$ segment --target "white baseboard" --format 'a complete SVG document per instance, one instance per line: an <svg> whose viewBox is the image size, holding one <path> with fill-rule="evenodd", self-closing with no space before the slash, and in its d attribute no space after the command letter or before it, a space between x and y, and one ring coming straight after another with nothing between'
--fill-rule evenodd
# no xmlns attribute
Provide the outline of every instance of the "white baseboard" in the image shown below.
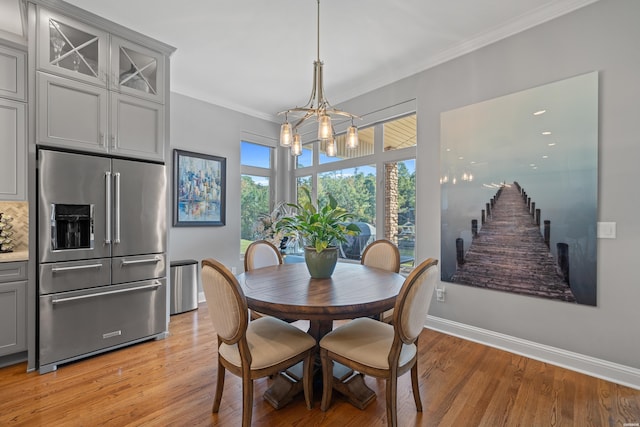
<svg viewBox="0 0 640 427"><path fill-rule="evenodd" d="M640 369L638 369L573 352L556 348L488 330L433 316L427 316L426 327L430 329L500 349L595 377L640 390Z"/></svg>

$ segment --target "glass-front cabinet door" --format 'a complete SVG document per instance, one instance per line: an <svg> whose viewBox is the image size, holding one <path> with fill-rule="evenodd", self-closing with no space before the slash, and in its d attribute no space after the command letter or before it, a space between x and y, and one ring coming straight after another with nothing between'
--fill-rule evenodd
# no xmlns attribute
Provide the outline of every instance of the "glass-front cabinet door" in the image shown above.
<svg viewBox="0 0 640 427"><path fill-rule="evenodd" d="M159 53L112 35L111 40L111 57L112 79L116 86L111 89L161 103L164 102L164 57Z"/></svg>
<svg viewBox="0 0 640 427"><path fill-rule="evenodd" d="M107 82L108 38L108 33L62 15L40 8L39 19L39 44L38 65L39 69L105 86Z"/></svg>

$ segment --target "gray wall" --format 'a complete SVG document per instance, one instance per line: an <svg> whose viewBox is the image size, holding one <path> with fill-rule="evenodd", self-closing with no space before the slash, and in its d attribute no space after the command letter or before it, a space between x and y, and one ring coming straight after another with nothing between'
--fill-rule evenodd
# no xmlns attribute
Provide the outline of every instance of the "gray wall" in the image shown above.
<svg viewBox="0 0 640 427"><path fill-rule="evenodd" d="M637 162L640 157L639 131L640 105L640 86L638 82L640 26L637 21L640 16L640 2L632 0L603 0L592 5L431 70L420 75L417 89L419 96L419 134L425 150L419 152L420 182L428 186L420 189L421 194L437 194L437 168L440 112L595 70L599 72L599 162L598 221L617 221L617 240L598 239L597 307L583 306L454 285L447 285L448 302L433 305L433 315L640 369L640 334L637 317L640 288L631 254L638 253L640 230L637 214L640 205L636 188ZM420 212L429 209L422 222L427 227L420 230L420 254L438 254L439 241L428 236L439 236L439 214L426 206L431 202L423 197L419 202Z"/></svg>
<svg viewBox="0 0 640 427"><path fill-rule="evenodd" d="M413 96L417 98L418 127L417 192L417 226L418 260L440 256L440 201L439 197L440 113L453 109L592 71L599 71L599 193L598 220L617 222L617 239L598 239L597 307L572 304L446 283L446 303L433 302L429 315L451 321L640 369L640 330L637 316L640 299L640 287L633 255L639 253L640 237L640 221L637 216L640 206L637 185L637 173L640 156L640 84L638 80L640 27L637 22L640 12L640 2L633 0L602 0L591 5L431 69L341 105L349 111L372 110Z"/></svg>
<svg viewBox="0 0 640 427"><path fill-rule="evenodd" d="M214 227L171 227L169 235L169 260L194 259L199 262L205 258L211 257L220 261L230 268L235 267L239 273L242 269L240 257L240 141L249 134L269 136L273 138L279 131L279 125L171 92L171 125L170 140L171 154L166 164L172 189L173 149L178 149L226 157L226 225ZM256 142L265 143L265 138L255 137ZM172 216L169 223L173 221Z"/></svg>

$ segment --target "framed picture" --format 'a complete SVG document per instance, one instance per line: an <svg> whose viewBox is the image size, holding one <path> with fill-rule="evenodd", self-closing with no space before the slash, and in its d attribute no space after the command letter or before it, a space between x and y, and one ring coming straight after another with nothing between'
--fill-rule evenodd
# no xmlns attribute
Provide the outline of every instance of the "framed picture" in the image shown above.
<svg viewBox="0 0 640 427"><path fill-rule="evenodd" d="M450 110L441 113L441 254L439 266L442 281L480 288L593 306L597 305L597 245L596 224L598 220L598 70Z"/></svg>
<svg viewBox="0 0 640 427"><path fill-rule="evenodd" d="M174 175L173 188L173 226L220 226L225 225L226 197L226 158L210 155L174 149L173 168Z"/></svg>

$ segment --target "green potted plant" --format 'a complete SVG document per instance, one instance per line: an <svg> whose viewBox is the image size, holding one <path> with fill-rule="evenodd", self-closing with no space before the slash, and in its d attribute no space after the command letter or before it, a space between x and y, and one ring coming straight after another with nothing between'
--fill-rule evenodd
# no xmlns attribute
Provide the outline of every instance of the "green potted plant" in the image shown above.
<svg viewBox="0 0 640 427"><path fill-rule="evenodd" d="M328 193L328 202L323 205L314 205L311 201L311 196L308 188L300 187L307 197L307 201L297 204L291 203L287 204L296 210L292 215L282 217L278 222L277 228L284 230L286 234L292 237L301 239L304 247L306 265L312 278L329 278L333 272L338 259L338 249L337 244L347 242L347 236L355 236L360 233L360 229L356 224L347 222L353 220L354 216L345 209L338 206L336 199Z"/></svg>

